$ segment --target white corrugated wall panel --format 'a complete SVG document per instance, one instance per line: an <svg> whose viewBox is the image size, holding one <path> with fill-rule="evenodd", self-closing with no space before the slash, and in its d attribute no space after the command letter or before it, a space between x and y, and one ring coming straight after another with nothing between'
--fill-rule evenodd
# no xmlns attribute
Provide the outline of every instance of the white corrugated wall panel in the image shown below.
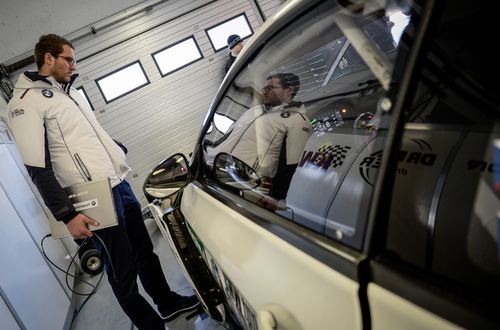
<svg viewBox="0 0 500 330"><path fill-rule="evenodd" d="M213 2L213 0L170 0L156 6L152 10L140 13L115 25L109 24L122 17L118 15L93 25L99 32L91 37L83 38L83 40L74 44L78 49L79 58L85 57L96 52L100 52L105 48L113 45L120 41L125 40L135 35L139 32L145 31L174 18L182 15L208 3ZM71 40L85 33L88 33L88 27L67 36ZM110 28L105 28L108 24ZM134 12L133 8L130 12Z"/></svg>
<svg viewBox="0 0 500 330"><path fill-rule="evenodd" d="M218 0L185 15L180 14L203 3L199 1L178 1L168 2L155 8L151 12L121 26L115 30L110 30L89 40L76 45L78 58L87 57L78 63L78 71L81 75L74 85L84 87L94 107L97 118L111 136L125 144L129 150L128 161L133 170L132 174L128 179L141 202L145 203L142 191L142 185L150 170L165 157L180 151L187 155L192 151L208 108L223 78L223 69L228 53L226 49L215 54L204 30L240 13L245 12L254 31L260 24L250 0ZM150 84L110 103L106 104L94 80L136 60L140 61L148 77ZM195 37L204 58L168 76L161 78L151 54L191 35Z"/></svg>

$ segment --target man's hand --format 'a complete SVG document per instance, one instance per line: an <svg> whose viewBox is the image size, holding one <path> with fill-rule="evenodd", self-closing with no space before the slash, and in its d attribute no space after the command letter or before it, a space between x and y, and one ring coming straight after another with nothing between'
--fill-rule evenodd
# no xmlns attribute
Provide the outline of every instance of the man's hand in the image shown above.
<svg viewBox="0 0 500 330"><path fill-rule="evenodd" d="M66 225L71 236L77 239L82 239L88 237L90 237L94 234L88 229L88 225L98 226L99 224L98 222L82 214L78 214Z"/></svg>
<svg viewBox="0 0 500 330"><path fill-rule="evenodd" d="M257 205L258 205L269 210L274 212L275 211L278 209L279 209L279 201L269 196L263 196L257 201Z"/></svg>

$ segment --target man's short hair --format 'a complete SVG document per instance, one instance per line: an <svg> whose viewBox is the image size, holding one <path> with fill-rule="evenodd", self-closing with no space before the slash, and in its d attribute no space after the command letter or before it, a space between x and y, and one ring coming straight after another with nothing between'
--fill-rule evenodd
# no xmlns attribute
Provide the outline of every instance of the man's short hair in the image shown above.
<svg viewBox="0 0 500 330"><path fill-rule="evenodd" d="M300 81L298 76L292 73L277 73L271 75L266 78L266 80L270 80L271 79L276 78L280 80L281 87L285 88L292 87L293 87L292 98L296 95L300 87Z"/></svg>
<svg viewBox="0 0 500 330"><path fill-rule="evenodd" d="M42 67L44 63L44 56L47 52L55 56L56 56L63 52L63 46L67 45L73 49L74 47L71 42L64 38L58 35L54 34L49 34L40 36L38 43L35 46L34 55L35 59L38 69Z"/></svg>

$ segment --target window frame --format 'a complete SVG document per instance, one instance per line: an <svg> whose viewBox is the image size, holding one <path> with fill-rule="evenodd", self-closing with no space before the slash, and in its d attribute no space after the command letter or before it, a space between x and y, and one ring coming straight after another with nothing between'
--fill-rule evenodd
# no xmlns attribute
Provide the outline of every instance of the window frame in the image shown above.
<svg viewBox="0 0 500 330"><path fill-rule="evenodd" d="M223 47L219 48L216 48L209 33L209 31L222 25L241 16L243 16L249 28L251 33L247 35L240 35L241 39L243 40L251 36L255 33L252 27L246 14L246 12L243 12L239 14L234 16L233 16L205 29L205 32L214 52L217 53L225 49L228 49L227 43L225 42Z"/></svg>
<svg viewBox="0 0 500 330"><path fill-rule="evenodd" d="M355 225L355 234L350 237L345 236L341 239L337 239L330 235L328 235L324 232L320 234L332 243L338 243L350 249L360 252L364 251L366 243L369 238L367 234L371 226L370 210L365 216L363 220L358 219ZM214 118L216 113L221 115L218 111L232 84L240 77L243 71L239 70L238 72L226 78L227 84L222 84L218 97L212 105L210 115L207 116L207 121L208 127L202 131L201 140L207 134L207 130L210 125L214 124ZM259 40L255 40L256 44L261 43L260 46L254 46L255 51L240 61L243 67L256 60L262 53L264 45L274 39L290 26L294 24L293 21L289 21L281 29L275 30L264 36L258 34ZM375 205L375 198L374 200L375 190L370 195L370 205ZM373 69L365 63L366 70L375 76ZM385 179L381 174L374 184L381 185L380 181ZM311 228L298 224L312 233L318 233ZM388 144L389 138L384 137L384 144ZM387 94L387 91L380 82L380 88L384 89ZM387 166L387 163L381 163L380 167ZM201 161L205 161L203 155L201 155ZM217 186L217 182L210 183ZM209 173L206 177L212 178ZM220 186L221 190L227 189ZM332 205L331 203L328 207L329 209ZM308 14L309 10L304 15ZM345 49L342 53L344 55ZM311 11L315 9L311 8Z"/></svg>
<svg viewBox="0 0 500 330"><path fill-rule="evenodd" d="M75 89L79 92L81 90L85 99L86 99L92 111L95 111L95 109L92 103L91 102L89 97L83 85L78 87Z"/></svg>
<svg viewBox="0 0 500 330"><path fill-rule="evenodd" d="M136 61L120 67L101 77L94 80L106 104L108 104L114 101L140 89L150 84L151 83L147 74L140 60L136 60ZM107 98L99 82L100 81L109 77L117 73L135 65L138 64L143 74L146 79L146 82L120 95L114 97L110 99Z"/></svg>
<svg viewBox="0 0 500 330"><path fill-rule="evenodd" d="M190 36L178 41L171 44L151 54L152 57L157 69L161 76L163 78L180 70L204 58L205 58L201 49L194 35L190 35ZM188 40L192 39L199 53L199 57L183 65L165 73L163 73L158 62L158 61L155 56L167 50Z"/></svg>

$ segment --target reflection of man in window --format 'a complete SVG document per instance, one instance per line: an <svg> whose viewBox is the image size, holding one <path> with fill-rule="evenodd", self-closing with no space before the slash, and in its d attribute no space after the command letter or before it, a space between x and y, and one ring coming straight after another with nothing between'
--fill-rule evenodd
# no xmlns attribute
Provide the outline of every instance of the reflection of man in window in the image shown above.
<svg viewBox="0 0 500 330"><path fill-rule="evenodd" d="M227 152L238 158L253 168L261 177L270 179L271 184L270 195L278 199L285 199L292 176L299 161L311 130L310 122L305 115L305 108L302 103L292 101L300 86L299 78L295 74L289 73L277 73L266 78L266 85L262 88L263 104L247 110L231 127L225 137L207 149L208 157L207 161L211 163L216 155L221 152Z"/></svg>

